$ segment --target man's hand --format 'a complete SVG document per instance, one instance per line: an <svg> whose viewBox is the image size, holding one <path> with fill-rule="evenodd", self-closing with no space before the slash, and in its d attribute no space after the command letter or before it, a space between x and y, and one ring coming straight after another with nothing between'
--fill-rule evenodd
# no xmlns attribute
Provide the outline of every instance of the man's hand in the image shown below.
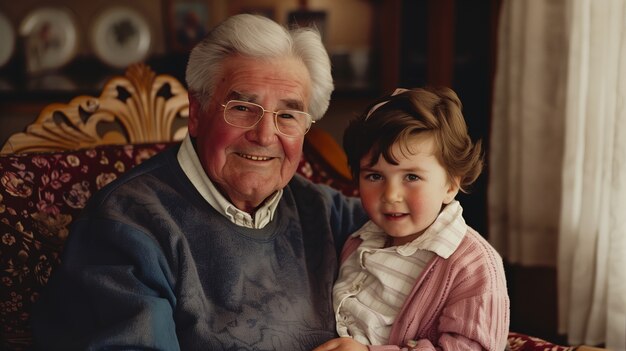
<svg viewBox="0 0 626 351"><path fill-rule="evenodd" d="M314 349L313 351L366 351L369 349L364 345L356 341L349 337L341 337L330 340Z"/></svg>

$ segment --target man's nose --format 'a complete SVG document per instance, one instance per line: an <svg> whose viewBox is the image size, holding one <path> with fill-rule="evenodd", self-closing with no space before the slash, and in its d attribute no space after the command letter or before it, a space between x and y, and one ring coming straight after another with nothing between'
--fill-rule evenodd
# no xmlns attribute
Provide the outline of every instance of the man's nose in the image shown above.
<svg viewBox="0 0 626 351"><path fill-rule="evenodd" d="M277 132L276 127L274 121L274 117L273 113L266 111L259 122L251 129L250 133L253 140L262 145L266 145L273 142L276 137Z"/></svg>

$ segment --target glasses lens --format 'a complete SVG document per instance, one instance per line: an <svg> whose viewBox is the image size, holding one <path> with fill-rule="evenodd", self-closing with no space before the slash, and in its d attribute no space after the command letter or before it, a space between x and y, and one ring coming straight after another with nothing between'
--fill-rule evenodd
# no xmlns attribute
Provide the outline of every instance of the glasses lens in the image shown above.
<svg viewBox="0 0 626 351"><path fill-rule="evenodd" d="M254 126L263 114L263 109L259 106L255 104L241 101L231 100L226 105L224 111L225 121L234 126L247 128Z"/></svg>
<svg viewBox="0 0 626 351"><path fill-rule="evenodd" d="M247 128L253 127L262 117L266 111L259 105L249 102L234 100L230 100L224 107L224 118L227 123L236 127ZM285 135L292 136L300 136L305 134L310 128L312 121L310 115L305 112L294 110L280 110L273 113L275 117L276 126L279 132Z"/></svg>
<svg viewBox="0 0 626 351"><path fill-rule="evenodd" d="M293 136L297 136L305 134L308 130L311 124L309 114L300 111L290 110L280 110L276 112L276 122L278 130L282 133L286 135Z"/></svg>

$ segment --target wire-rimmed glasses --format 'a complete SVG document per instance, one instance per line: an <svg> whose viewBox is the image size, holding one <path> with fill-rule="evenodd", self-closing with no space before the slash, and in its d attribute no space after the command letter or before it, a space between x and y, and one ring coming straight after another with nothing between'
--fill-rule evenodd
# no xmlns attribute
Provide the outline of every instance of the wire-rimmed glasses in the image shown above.
<svg viewBox="0 0 626 351"><path fill-rule="evenodd" d="M252 128L259 122L265 113L270 113L274 115L274 121L278 132L286 136L294 137L301 136L307 133L311 126L314 122L311 115L305 112L296 110L282 110L273 111L265 110L262 106L255 103L237 100L229 100L226 104L222 104L224 111L224 120L229 124L236 127L245 128Z"/></svg>

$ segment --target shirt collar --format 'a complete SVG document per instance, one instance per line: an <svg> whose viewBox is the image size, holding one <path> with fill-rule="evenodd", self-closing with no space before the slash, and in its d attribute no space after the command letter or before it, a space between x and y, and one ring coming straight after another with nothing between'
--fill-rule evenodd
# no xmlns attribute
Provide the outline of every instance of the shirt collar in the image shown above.
<svg viewBox="0 0 626 351"><path fill-rule="evenodd" d="M260 229L266 226L274 217L276 209L282 196L283 190L278 190L265 201L262 206L255 211L254 218L248 213L237 208L219 192L202 167L190 137L188 133L183 140L177 155L178 161L183 171L200 194L211 206L233 223L243 227Z"/></svg>
<svg viewBox="0 0 626 351"><path fill-rule="evenodd" d="M411 256L418 250L424 250L431 251L445 259L446 259L456 250L463 238L467 230L467 225L462 216L462 208L459 202L456 200L445 206L434 222L430 225L422 235L410 242L399 246L393 247L399 255L407 256ZM363 239L363 244L380 248L384 247L386 240L386 233L379 227L370 221L364 225L361 229L352 235Z"/></svg>

